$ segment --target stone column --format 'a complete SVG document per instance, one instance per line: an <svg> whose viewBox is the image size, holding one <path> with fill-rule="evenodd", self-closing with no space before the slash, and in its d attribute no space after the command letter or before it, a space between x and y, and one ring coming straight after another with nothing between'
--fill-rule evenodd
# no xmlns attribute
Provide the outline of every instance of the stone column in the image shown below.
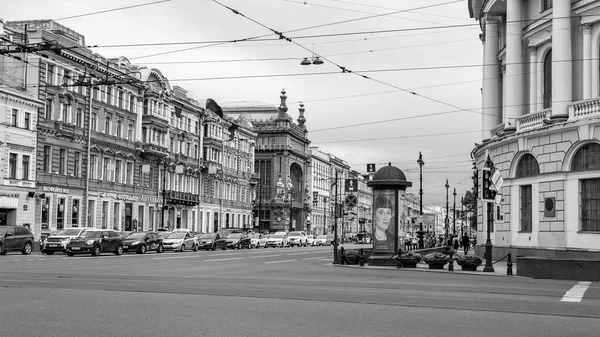
<svg viewBox="0 0 600 337"><path fill-rule="evenodd" d="M537 112L537 101L538 97L537 88L537 80L538 76L537 67L537 47L532 46L528 48L530 56L529 64L529 68L530 74L529 73L530 82L529 91L530 109L529 113Z"/></svg>
<svg viewBox="0 0 600 337"><path fill-rule="evenodd" d="M591 24L581 24L580 27L583 33L583 99L590 99L592 96L592 78L591 73L592 66L591 41Z"/></svg>
<svg viewBox="0 0 600 337"><path fill-rule="evenodd" d="M499 48L498 33L498 19L494 17L485 17L485 34L482 39L484 46L483 80L482 95L482 139L490 139L492 136L489 131L502 122L502 112L500 98L500 75L498 57Z"/></svg>
<svg viewBox="0 0 600 337"><path fill-rule="evenodd" d="M552 36L552 118L565 119L568 115L567 107L572 101L572 52L570 6L570 1L556 1L553 5Z"/></svg>
<svg viewBox="0 0 600 337"><path fill-rule="evenodd" d="M507 123L504 131L514 131L516 128L516 118L522 115L525 109L524 104L524 82L523 66L522 15L522 0L507 0L506 47L506 75L505 79L506 85L506 103L504 119Z"/></svg>

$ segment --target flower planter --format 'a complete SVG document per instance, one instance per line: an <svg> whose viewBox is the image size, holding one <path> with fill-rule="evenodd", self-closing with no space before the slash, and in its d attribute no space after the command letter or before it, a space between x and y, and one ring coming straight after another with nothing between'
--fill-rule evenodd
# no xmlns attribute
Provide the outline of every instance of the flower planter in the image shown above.
<svg viewBox="0 0 600 337"><path fill-rule="evenodd" d="M418 261L413 259L401 259L399 260L402 264L402 267L405 268L416 268Z"/></svg>
<svg viewBox="0 0 600 337"><path fill-rule="evenodd" d="M447 262L447 261L443 261L438 262L430 263L428 264L429 268L430 269L443 269Z"/></svg>
<svg viewBox="0 0 600 337"><path fill-rule="evenodd" d="M472 264L462 264L461 267L463 271L477 271L477 269L478 265Z"/></svg>
<svg viewBox="0 0 600 337"><path fill-rule="evenodd" d="M456 261L458 265L460 265L463 271L477 271L477 267L482 264L482 260L480 257L476 256L469 256L465 257L459 258Z"/></svg>

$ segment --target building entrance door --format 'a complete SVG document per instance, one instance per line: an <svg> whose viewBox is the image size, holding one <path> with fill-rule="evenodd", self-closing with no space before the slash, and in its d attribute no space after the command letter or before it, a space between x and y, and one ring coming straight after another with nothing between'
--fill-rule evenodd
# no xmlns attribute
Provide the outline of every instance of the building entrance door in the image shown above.
<svg viewBox="0 0 600 337"><path fill-rule="evenodd" d="M7 226L8 224L8 219L7 221L8 215L8 211L4 210L0 210L0 226Z"/></svg>
<svg viewBox="0 0 600 337"><path fill-rule="evenodd" d="M126 203L125 206L125 231L133 231L132 226L132 204L130 203Z"/></svg>

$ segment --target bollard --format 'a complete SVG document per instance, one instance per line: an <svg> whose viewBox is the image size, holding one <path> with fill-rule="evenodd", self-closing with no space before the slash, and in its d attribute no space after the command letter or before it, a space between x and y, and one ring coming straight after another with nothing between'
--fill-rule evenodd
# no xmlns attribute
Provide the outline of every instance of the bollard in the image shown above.
<svg viewBox="0 0 600 337"><path fill-rule="evenodd" d="M344 247L341 247L339 250L340 254L339 252L340 260L340 265L344 265L345 263Z"/></svg>
<svg viewBox="0 0 600 337"><path fill-rule="evenodd" d="M451 251L450 255L450 259L448 267L448 271L454 271L454 264L453 266L454 261L453 257L453 253Z"/></svg>
<svg viewBox="0 0 600 337"><path fill-rule="evenodd" d="M511 257L512 257L511 253L508 253L507 256L507 275L513 275L512 266L513 265Z"/></svg>
<svg viewBox="0 0 600 337"><path fill-rule="evenodd" d="M365 262L363 249L361 248L359 251L359 266L363 267L364 266L364 262Z"/></svg>

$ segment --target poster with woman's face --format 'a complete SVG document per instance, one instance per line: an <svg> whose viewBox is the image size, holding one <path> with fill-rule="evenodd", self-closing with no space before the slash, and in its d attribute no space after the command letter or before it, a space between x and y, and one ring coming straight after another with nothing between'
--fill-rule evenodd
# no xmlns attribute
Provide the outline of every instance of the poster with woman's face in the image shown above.
<svg viewBox="0 0 600 337"><path fill-rule="evenodd" d="M373 226L372 230L373 244L373 252L386 252L395 253L395 240L397 235L395 223L396 199L394 190L376 190L372 192L374 196L373 213Z"/></svg>

